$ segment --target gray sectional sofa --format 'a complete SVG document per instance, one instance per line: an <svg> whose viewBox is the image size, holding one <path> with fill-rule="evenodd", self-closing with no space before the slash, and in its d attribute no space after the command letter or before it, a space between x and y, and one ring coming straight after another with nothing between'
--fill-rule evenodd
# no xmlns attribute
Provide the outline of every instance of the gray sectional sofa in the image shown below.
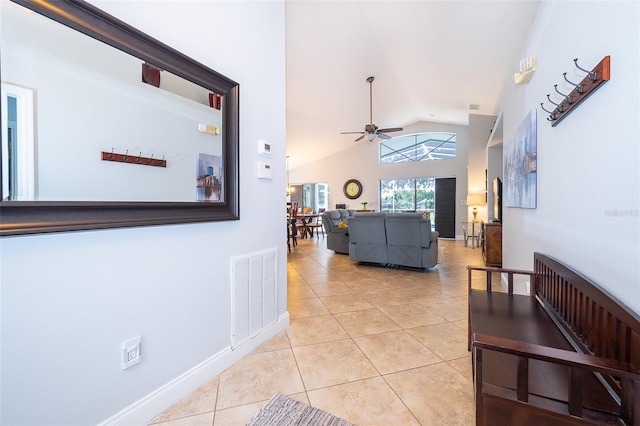
<svg viewBox="0 0 640 426"><path fill-rule="evenodd" d="M349 256L351 260L357 261L410 267L423 269L436 267L438 260L438 232L431 230L431 221L423 217L422 213L355 213L352 217L347 219L349 235Z"/></svg>
<svg viewBox="0 0 640 426"><path fill-rule="evenodd" d="M349 254L349 235L348 228L344 227L339 227L338 224L343 220L346 224L348 219L354 215L355 210L339 209L334 210L328 210L322 213L322 222L326 235L327 248L333 250L338 253L345 254Z"/></svg>

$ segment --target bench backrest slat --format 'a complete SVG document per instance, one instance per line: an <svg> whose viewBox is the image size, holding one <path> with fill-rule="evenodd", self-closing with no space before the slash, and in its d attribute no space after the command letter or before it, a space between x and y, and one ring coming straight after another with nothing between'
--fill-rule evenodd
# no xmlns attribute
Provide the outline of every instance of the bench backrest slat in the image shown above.
<svg viewBox="0 0 640 426"><path fill-rule="evenodd" d="M541 301L547 312L559 322L577 350L583 352L632 364L635 368L640 368L640 317L621 302L598 285L556 260L540 253L534 253L534 269L536 273L535 296Z"/></svg>

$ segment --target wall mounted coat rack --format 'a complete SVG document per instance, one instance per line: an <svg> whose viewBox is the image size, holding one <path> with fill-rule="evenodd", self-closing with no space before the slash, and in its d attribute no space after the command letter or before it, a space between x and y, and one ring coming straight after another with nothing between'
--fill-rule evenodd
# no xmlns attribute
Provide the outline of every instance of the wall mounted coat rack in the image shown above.
<svg viewBox="0 0 640 426"><path fill-rule="evenodd" d="M111 161L142 165L160 167L166 167L167 163L164 157L161 159L154 159L153 156L149 157L143 157L140 155L130 155L127 150L125 154L114 153L113 150L110 152L101 152L101 159L104 161Z"/></svg>
<svg viewBox="0 0 640 426"><path fill-rule="evenodd" d="M567 79L566 72L563 75L565 81L573 87L570 93L565 94L558 90L558 84L554 85L555 92L560 96L562 96L562 100L558 104L551 99L551 94L547 94L547 101L556 106L553 111L547 110L544 106L544 101L540 104L542 109L546 112L550 114L547 120L552 123L552 127L556 126L574 110L580 104L610 79L610 56L605 56L591 71L581 68L578 64L578 58L574 59L575 66L580 70L587 74L580 83L576 84Z"/></svg>

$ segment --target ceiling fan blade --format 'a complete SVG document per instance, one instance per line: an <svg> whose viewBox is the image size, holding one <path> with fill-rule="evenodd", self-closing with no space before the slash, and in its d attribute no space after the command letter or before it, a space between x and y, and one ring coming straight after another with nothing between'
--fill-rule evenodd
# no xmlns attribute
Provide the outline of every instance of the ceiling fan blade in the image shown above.
<svg viewBox="0 0 640 426"><path fill-rule="evenodd" d="M380 139L382 139L386 140L391 138L391 137L385 134L378 132L377 135Z"/></svg>
<svg viewBox="0 0 640 426"><path fill-rule="evenodd" d="M363 134L366 132L359 131L356 131L352 132L342 132L339 134Z"/></svg>
<svg viewBox="0 0 640 426"><path fill-rule="evenodd" d="M354 142L357 142L361 140L366 136L364 134L354 140Z"/></svg>
<svg viewBox="0 0 640 426"><path fill-rule="evenodd" d="M382 132L386 133L393 132L401 131L404 129L402 128L397 127L395 128L391 128L379 129L378 132Z"/></svg>

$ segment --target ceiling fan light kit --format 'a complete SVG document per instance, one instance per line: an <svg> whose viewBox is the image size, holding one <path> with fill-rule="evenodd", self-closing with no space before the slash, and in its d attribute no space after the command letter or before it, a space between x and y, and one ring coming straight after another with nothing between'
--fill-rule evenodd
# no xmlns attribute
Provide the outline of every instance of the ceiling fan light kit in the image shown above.
<svg viewBox="0 0 640 426"><path fill-rule="evenodd" d="M370 86L370 123L364 126L364 131L358 132L343 132L340 134L360 134L360 136L355 139L354 142L357 142L361 140L366 137L371 143L377 137L381 139L390 139L391 137L385 134L388 133L395 132L404 130L400 127L390 128L385 128L381 129L373 123L372 116L372 84L375 78L376 77L371 76L366 79L366 81Z"/></svg>

